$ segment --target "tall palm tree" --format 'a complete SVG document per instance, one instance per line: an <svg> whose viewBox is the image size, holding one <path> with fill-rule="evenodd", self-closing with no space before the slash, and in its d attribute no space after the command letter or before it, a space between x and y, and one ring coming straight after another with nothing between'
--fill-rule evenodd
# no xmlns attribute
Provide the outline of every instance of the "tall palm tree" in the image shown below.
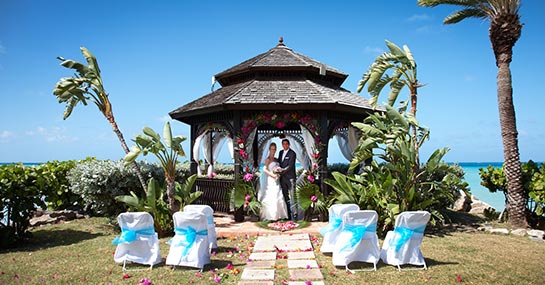
<svg viewBox="0 0 545 285"><path fill-rule="evenodd" d="M513 226L528 227L525 210L527 202L527 198L523 187L518 144L518 134L516 124L516 119L512 96L512 81L510 67L514 45L520 37L523 26L520 22L520 0L418 0L418 5L429 7L445 4L460 6L461 9L444 18L444 24L454 24L468 18L478 18L490 20L489 36L493 49L498 69L497 80L497 95L502 139L504 151L504 168L508 184L508 202L506 206L509 214L509 221Z"/></svg>
<svg viewBox="0 0 545 285"><path fill-rule="evenodd" d="M80 47L82 53L88 64L88 65L72 60L67 60L61 57L57 58L62 61L61 65L70 69L74 69L77 73L73 77L61 78L56 84L53 93L57 98L60 103L66 103L63 119L67 119L71 114L73 110L80 101L83 105L87 105L88 100L95 104L110 124L114 132L117 136L125 153L130 153L129 149L121 132L116 122L113 114L111 102L109 100L108 95L104 89L99 67L96 58L89 50L84 47ZM147 188L144 178L137 163L134 161L133 166L145 192Z"/></svg>
<svg viewBox="0 0 545 285"><path fill-rule="evenodd" d="M386 85L390 84L390 91L388 95L388 105L393 107L402 89L406 86L410 92L410 114L413 119L416 117L417 107L417 88L424 86L419 83L417 77L417 65L412 53L405 44L402 49L390 41L386 40L386 44L390 52L385 52L376 58L374 62L362 77L356 90L360 93L366 84L367 90L371 96L370 103L374 108L377 104L378 98L382 90ZM416 174L419 168L419 144L417 138L417 133L416 124L412 123L413 141L415 148L415 164L413 168Z"/></svg>

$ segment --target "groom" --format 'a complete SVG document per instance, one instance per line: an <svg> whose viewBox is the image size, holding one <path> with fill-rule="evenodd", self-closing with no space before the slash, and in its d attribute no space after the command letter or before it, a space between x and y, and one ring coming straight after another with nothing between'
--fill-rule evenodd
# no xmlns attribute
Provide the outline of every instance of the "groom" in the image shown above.
<svg viewBox="0 0 545 285"><path fill-rule="evenodd" d="M288 139L282 139L282 146L283 150L280 151L278 159L280 167L284 170L283 171L280 177L280 186L287 206L288 218L293 219L291 211L289 192L295 180L296 176L295 162L296 160L296 154L290 147L290 143Z"/></svg>

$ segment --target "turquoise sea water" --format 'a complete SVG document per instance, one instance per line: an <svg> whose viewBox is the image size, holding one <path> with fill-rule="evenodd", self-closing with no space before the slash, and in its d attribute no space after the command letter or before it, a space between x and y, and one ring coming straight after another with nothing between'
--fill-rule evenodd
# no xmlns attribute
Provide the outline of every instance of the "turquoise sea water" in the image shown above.
<svg viewBox="0 0 545 285"><path fill-rule="evenodd" d="M501 167L503 163L499 162L473 162L469 163L456 163L461 166L465 172L465 178L468 183L472 193L482 201L486 202L492 206L498 211L502 211L505 207L505 202L503 193L499 192L495 193L490 193L487 189L480 185L481 180L479 174L479 168L485 168L489 165L492 165L494 167ZM33 165L38 165L41 163L24 163L24 165L32 166ZM2 165L7 163L0 163Z"/></svg>
<svg viewBox="0 0 545 285"><path fill-rule="evenodd" d="M496 167L502 167L502 162L479 162L477 163L456 163L462 167L465 173L465 179L469 185L472 194L476 196L480 200L485 202L489 204L493 207L500 212L504 210L505 206L505 199L503 193L501 192L492 193L487 189L480 184L481 180L479 174L479 168L485 168L489 165Z"/></svg>

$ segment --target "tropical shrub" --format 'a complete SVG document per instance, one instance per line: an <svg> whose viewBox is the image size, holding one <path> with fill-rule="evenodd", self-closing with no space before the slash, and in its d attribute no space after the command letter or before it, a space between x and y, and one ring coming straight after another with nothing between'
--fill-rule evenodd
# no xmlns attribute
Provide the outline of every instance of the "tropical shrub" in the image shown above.
<svg viewBox="0 0 545 285"><path fill-rule="evenodd" d="M26 167L20 164L0 165L0 248L10 247L30 237L30 233L27 231L30 224L29 221L36 207L45 207L45 204L41 198L41 189L46 182L39 174L35 167Z"/></svg>
<svg viewBox="0 0 545 285"><path fill-rule="evenodd" d="M160 237L168 235L173 232L173 226L172 215L170 211L164 195L165 192L163 187L153 178L148 180L147 192L145 198L138 198L140 197L131 190L130 195L122 195L115 197L115 200L126 204L132 211L147 212L153 216L155 229Z"/></svg>
<svg viewBox="0 0 545 285"><path fill-rule="evenodd" d="M120 213L124 211L124 206L115 200L115 196L127 195L132 191L140 196L144 196L143 190L141 189L139 180L133 168L129 167L125 167L123 161L96 160L79 163L68 173L68 179L72 192L80 196L83 201L83 207L85 211L92 215L103 216L114 218ZM141 170L144 174L144 176L149 178L153 177L158 178L162 177L162 172L160 167L154 164L139 163Z"/></svg>
<svg viewBox="0 0 545 285"><path fill-rule="evenodd" d="M296 187L296 194L297 204L304 212L304 217L306 221L309 221L312 215L323 213L327 212L327 205L326 200L323 194L321 193L320 188L317 184L311 183L307 180L303 180L303 182L299 183Z"/></svg>
<svg viewBox="0 0 545 285"><path fill-rule="evenodd" d="M527 210L529 217L528 221L531 226L535 226L539 220L545 218L545 165L542 163L538 165L538 164L531 160L526 163L521 163L522 175L522 181L524 188L524 192L528 199ZM488 166L486 169L482 168L480 170L481 184L491 192L502 192L505 197L506 205L507 203L507 180L503 168L499 168ZM501 219L507 218L504 214ZM505 214L509 215L506 211Z"/></svg>
<svg viewBox="0 0 545 285"><path fill-rule="evenodd" d="M427 138L430 131L421 127L413 116L405 113L405 106L401 107L398 111L387 105L385 112L372 114L362 123L352 123L362 131L362 138L355 152L355 157L351 164L351 169L359 166L362 162L372 158L379 158L382 163L373 160L370 165L363 167L361 174L344 175L338 172L333 174L334 179L329 179L325 182L334 189L331 199L331 203L354 203L359 205L361 209L373 209L379 213L379 226L383 231L392 227L397 215L404 211L427 210L432 214L431 224L444 220L444 214L447 208L454 204L454 193L460 190L467 191L467 183L463 182L463 171L442 161L443 156L448 152L447 148L439 149L434 152L423 165L419 164L416 152ZM411 134L413 128L417 130L416 134Z"/></svg>
<svg viewBox="0 0 545 285"><path fill-rule="evenodd" d="M343 173L344 174L348 174L350 165L349 163L335 163L331 164L328 164L327 167L328 173L337 172Z"/></svg>
<svg viewBox="0 0 545 285"><path fill-rule="evenodd" d="M62 161L58 161L49 161L36 167L36 170L45 181L41 189L41 193L43 196L48 209L57 210L69 209L79 211L83 210L83 201L81 196L72 192L67 176L70 170L74 168L78 162L76 160ZM94 158L88 158L84 161L89 161L94 160Z"/></svg>

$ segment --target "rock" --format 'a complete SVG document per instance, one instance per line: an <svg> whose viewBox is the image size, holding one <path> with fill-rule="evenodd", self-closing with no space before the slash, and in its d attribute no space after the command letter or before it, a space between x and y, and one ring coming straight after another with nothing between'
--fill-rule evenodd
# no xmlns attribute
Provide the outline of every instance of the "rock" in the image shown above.
<svg viewBox="0 0 545 285"><path fill-rule="evenodd" d="M456 200L453 206L453 210L455 211L464 212L468 212L471 210L471 206L472 202L471 198L467 196L465 192L461 190L459 190L459 192L456 198Z"/></svg>
<svg viewBox="0 0 545 285"><path fill-rule="evenodd" d="M482 226L477 228L478 231L490 231L494 228L493 227L488 225L484 225Z"/></svg>
<svg viewBox="0 0 545 285"><path fill-rule="evenodd" d="M540 239L544 239L545 235L545 231L539 230L531 230L527 231L528 236L533 237L539 238Z"/></svg>
<svg viewBox="0 0 545 285"><path fill-rule="evenodd" d="M43 225L48 224L56 223L58 220L57 218L53 218L48 215L43 215L41 216L32 218L29 222L30 224L30 226L35 227Z"/></svg>
<svg viewBox="0 0 545 285"><path fill-rule="evenodd" d="M527 234L527 233L526 229L518 228L520 229L515 229L511 231L512 236L513 235L520 236L526 236Z"/></svg>
<svg viewBox="0 0 545 285"><path fill-rule="evenodd" d="M490 233L495 234L505 234L505 235L509 234L509 230L505 228L497 228L489 230Z"/></svg>
<svg viewBox="0 0 545 285"><path fill-rule="evenodd" d="M469 213L473 214L477 214L484 215L484 214L486 211L491 212L495 212L495 210L492 206L485 202L479 200L476 196L472 195L471 211L470 209Z"/></svg>
<svg viewBox="0 0 545 285"><path fill-rule="evenodd" d="M59 218L59 220L67 220L65 221L76 219L76 213L72 211L68 210L62 210L60 211L56 211L51 213L50 216L54 218Z"/></svg>

